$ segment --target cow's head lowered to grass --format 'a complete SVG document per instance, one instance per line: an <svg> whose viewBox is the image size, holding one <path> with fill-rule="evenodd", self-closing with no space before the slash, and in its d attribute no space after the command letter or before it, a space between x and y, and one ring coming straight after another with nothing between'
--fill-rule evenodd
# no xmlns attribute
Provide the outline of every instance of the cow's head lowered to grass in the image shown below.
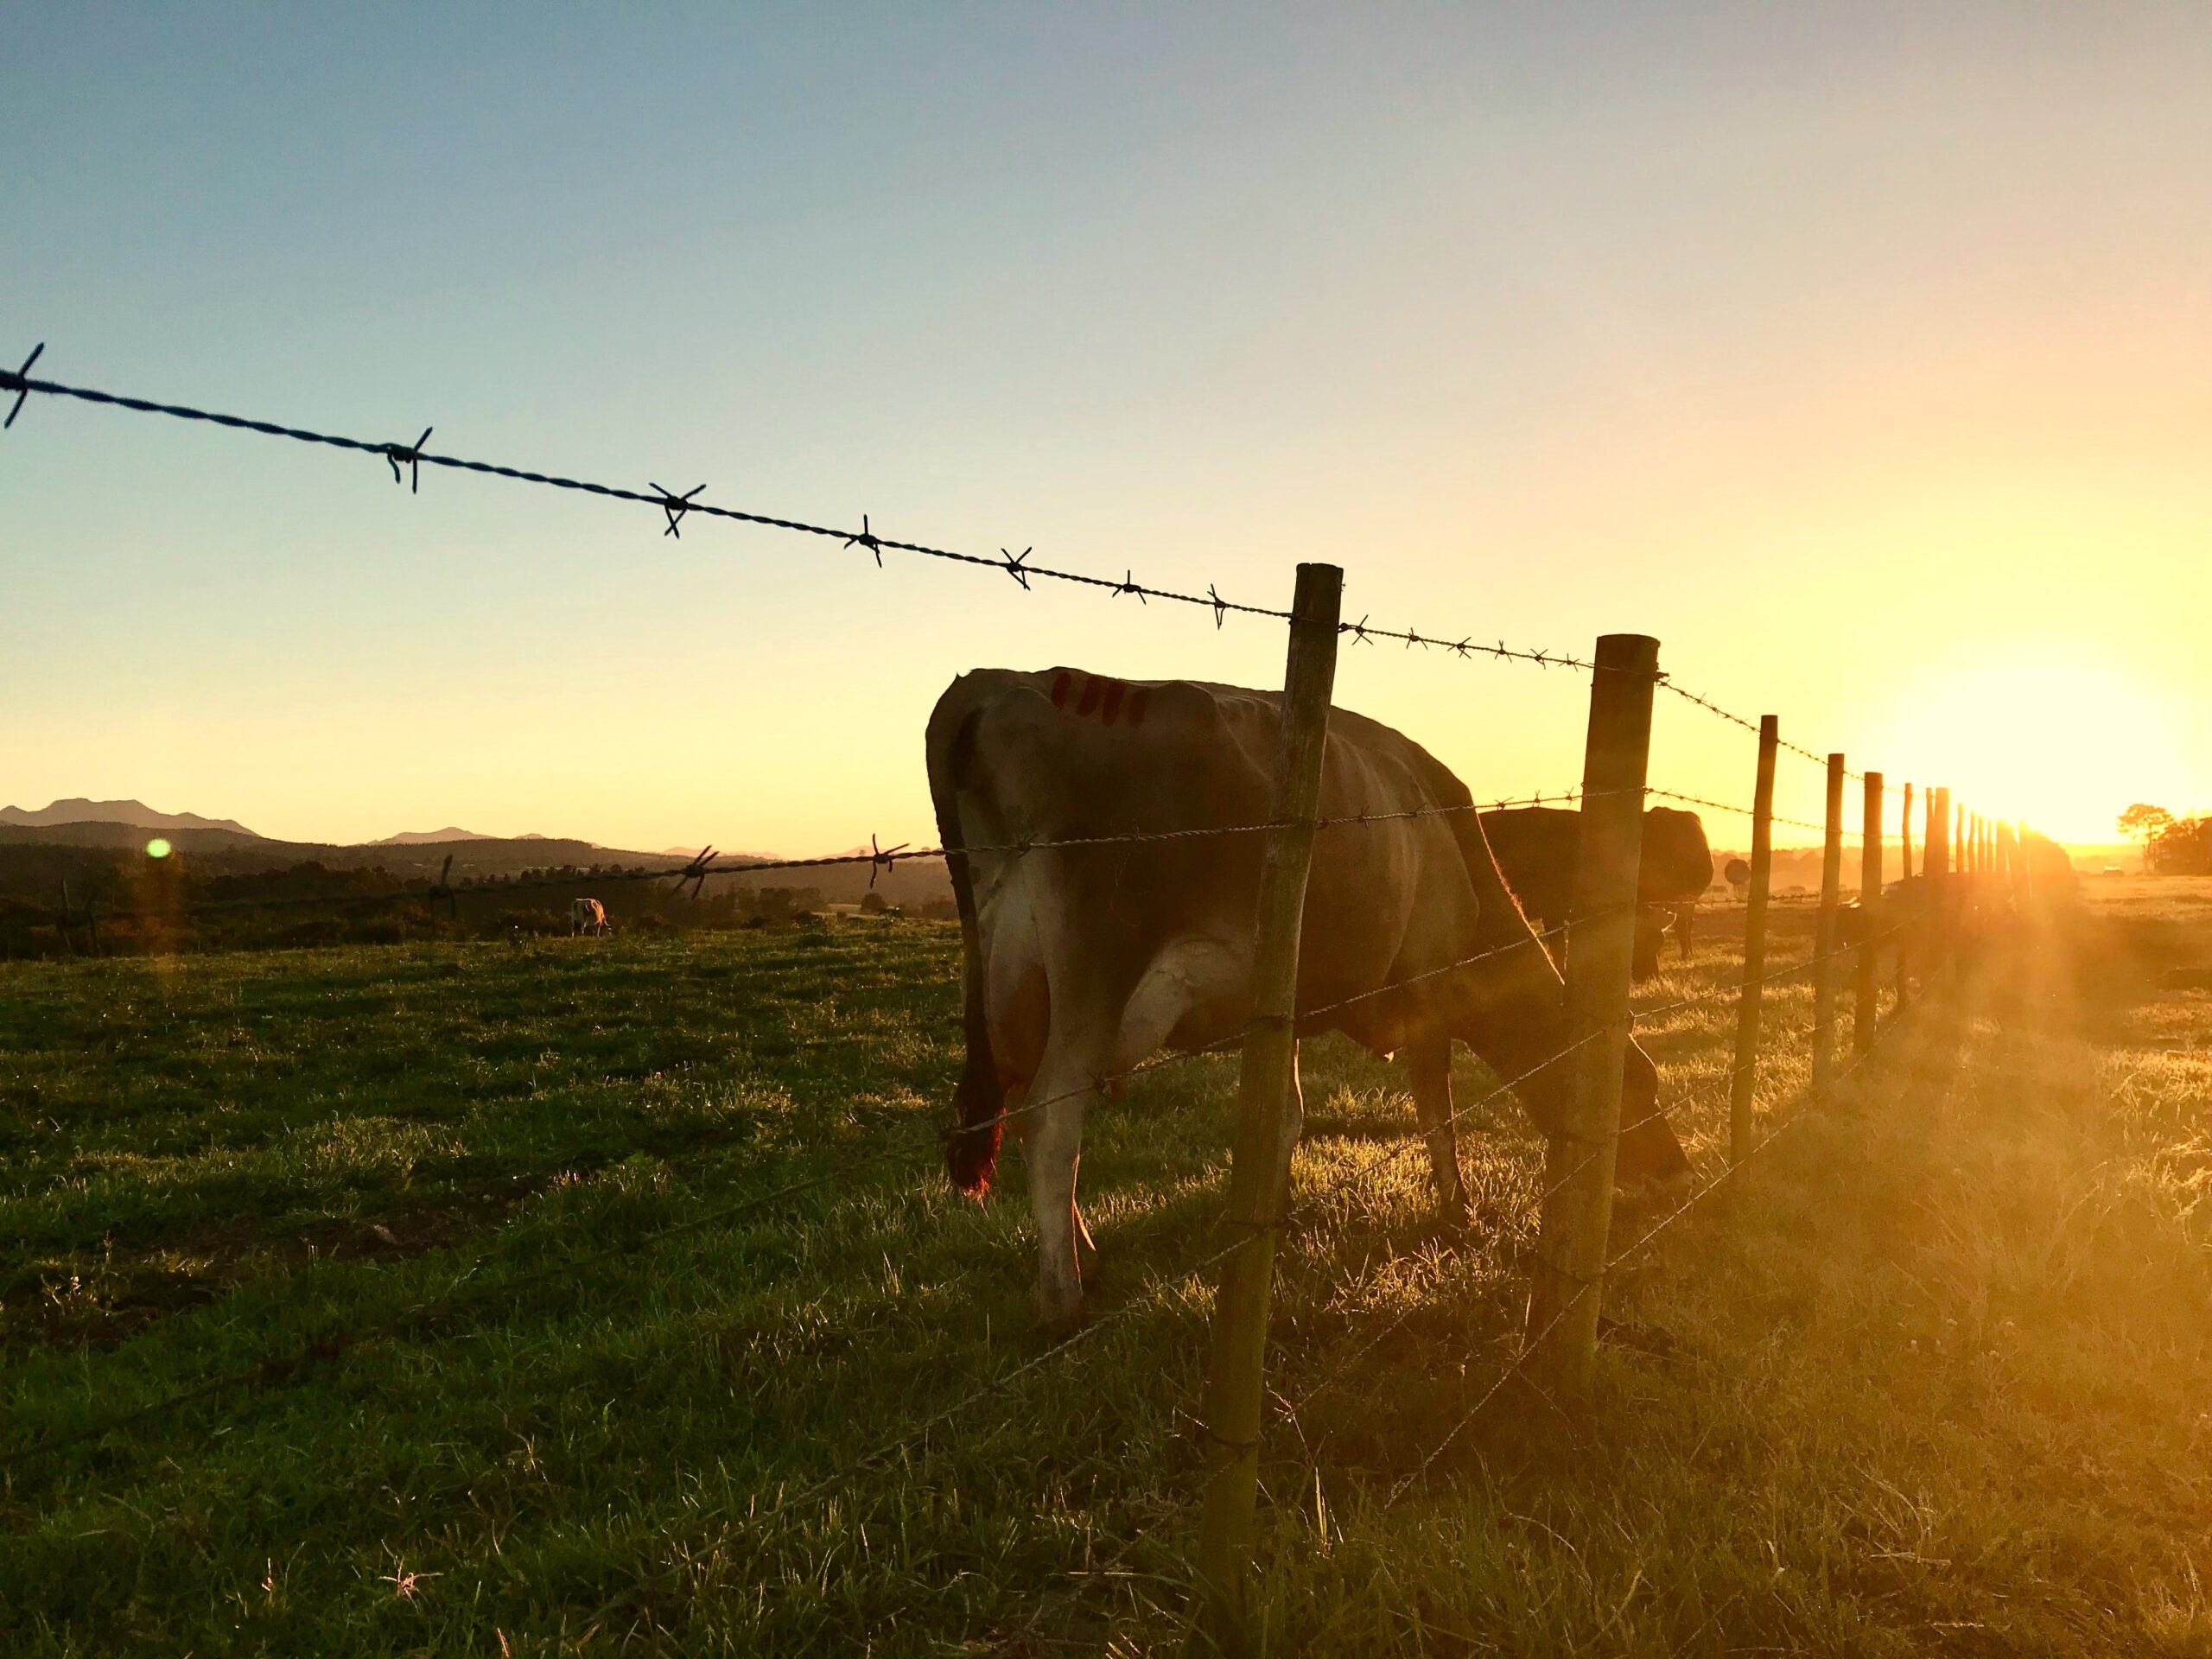
<svg viewBox="0 0 2212 1659"><path fill-rule="evenodd" d="M1263 836L1210 833L1265 823L1281 703L1277 694L1180 681L1131 683L1060 669L976 671L957 680L934 709L926 737L929 779L962 921L965 1054L947 1147L948 1173L963 1192L981 1193L992 1179L1002 1132L1019 1141L1040 1247L1038 1298L1048 1321L1075 1319L1082 1304L1076 1177L1084 1114L1109 1080L1158 1052L1234 1042L1250 1016L1254 926ZM1376 721L1333 710L1324 761L1321 816L1355 820L1319 832L1306 895L1298 987L1301 1031L1338 1030L1379 1054L1403 1052L1441 1204L1456 1217L1468 1203L1456 1155L1449 1078L1450 1043L1463 1039L1516 1088L1540 1127L1555 1135L1567 1127L1567 1067L1548 1062L1565 1046L1560 976L1500 877L1463 784L1413 741ZM1688 1164L1656 1105L1656 1072L1631 1044L1624 1071L1623 1179L1674 1179Z"/></svg>

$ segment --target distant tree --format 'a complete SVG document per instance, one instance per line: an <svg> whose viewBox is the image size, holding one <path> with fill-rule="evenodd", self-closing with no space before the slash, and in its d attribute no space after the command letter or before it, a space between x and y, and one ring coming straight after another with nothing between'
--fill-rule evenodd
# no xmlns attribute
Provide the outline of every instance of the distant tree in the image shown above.
<svg viewBox="0 0 2212 1659"><path fill-rule="evenodd" d="M885 911L888 907L887 901L880 891L870 889L862 894L858 908L863 912L876 913Z"/></svg>
<svg viewBox="0 0 2212 1659"><path fill-rule="evenodd" d="M2173 815L2166 809L2146 803L2139 802L2129 806L2120 815L2117 823L2120 832L2128 838L2136 841L2144 847L2147 868L2152 845L2174 826Z"/></svg>

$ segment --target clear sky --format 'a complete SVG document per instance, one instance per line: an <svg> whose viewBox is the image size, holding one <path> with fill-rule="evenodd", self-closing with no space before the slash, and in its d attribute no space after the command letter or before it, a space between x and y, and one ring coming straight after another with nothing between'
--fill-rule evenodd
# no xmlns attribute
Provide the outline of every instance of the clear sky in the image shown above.
<svg viewBox="0 0 2212 1659"><path fill-rule="evenodd" d="M2212 12L2198 5L1886 6L1293 8L22 7L0 10L0 352L56 378L345 432L598 479L707 488L712 500L988 553L1004 543L1075 568L1283 604L1300 558L1343 563L1355 618L1585 652L1601 631L1653 632L1674 675L1807 744L2093 841L2129 800L2212 806ZM356 839L441 825L804 853L931 835L920 753L927 708L954 673L986 663L1279 683L1281 630L923 562L695 520L679 543L652 512L438 471L410 499L377 461L40 398L0 442L0 798L129 795L296 838ZM1488 796L1564 785L1580 771L1581 678L1381 647L1345 652L1338 701L1402 725ZM1655 783L1745 799L1751 740L1675 704L1656 730ZM1786 760L1783 810L1817 816L1818 770Z"/></svg>

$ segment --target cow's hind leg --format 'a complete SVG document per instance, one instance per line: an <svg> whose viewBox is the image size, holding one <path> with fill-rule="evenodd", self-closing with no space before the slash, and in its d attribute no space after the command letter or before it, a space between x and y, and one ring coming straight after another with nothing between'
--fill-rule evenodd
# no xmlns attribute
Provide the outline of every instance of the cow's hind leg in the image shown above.
<svg viewBox="0 0 2212 1659"><path fill-rule="evenodd" d="M1405 1054L1420 1130L1427 1148L1432 1166L1440 1218L1446 1227L1463 1228L1470 1217L1471 1205L1458 1158L1450 1078L1450 1039L1440 1036L1409 1045Z"/></svg>
<svg viewBox="0 0 2212 1659"><path fill-rule="evenodd" d="M1083 1277L1078 1249L1090 1242L1075 1199L1085 1112L1098 1096L1098 1078L1104 1069L1091 1063L1090 1056L1064 1051L1048 1053L1029 1090L1021 1143L1039 1248L1037 1301L1039 1317L1049 1328L1066 1328L1080 1320L1083 1308Z"/></svg>

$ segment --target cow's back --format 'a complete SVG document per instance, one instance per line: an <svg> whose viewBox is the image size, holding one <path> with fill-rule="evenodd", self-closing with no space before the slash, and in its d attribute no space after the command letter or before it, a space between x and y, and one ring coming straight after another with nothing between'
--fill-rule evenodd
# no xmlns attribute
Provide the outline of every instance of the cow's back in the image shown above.
<svg viewBox="0 0 2212 1659"><path fill-rule="evenodd" d="M1248 957L1266 836L1250 828L1266 823L1281 712L1280 694L1190 681L1121 682L1064 667L1035 672L982 669L960 677L941 698L929 726L929 770L947 845L963 847L975 919L970 947L988 957L1007 917L1040 930L1100 1000L1128 995L1165 946L1198 938ZM1467 955L1484 909L1475 860L1516 921L1469 810L1325 827L1318 833L1307 892L1300 1003L1308 1008L1361 995ZM1332 710L1320 809L1325 820L1469 807L1467 791L1448 771L1401 733L1348 710ZM1387 1048L1394 1028L1420 1019L1434 985L1370 1001L1338 1022ZM1154 839L1020 852L1012 847L1135 835ZM1247 1004L1218 1011L1231 1022L1249 1012Z"/></svg>

